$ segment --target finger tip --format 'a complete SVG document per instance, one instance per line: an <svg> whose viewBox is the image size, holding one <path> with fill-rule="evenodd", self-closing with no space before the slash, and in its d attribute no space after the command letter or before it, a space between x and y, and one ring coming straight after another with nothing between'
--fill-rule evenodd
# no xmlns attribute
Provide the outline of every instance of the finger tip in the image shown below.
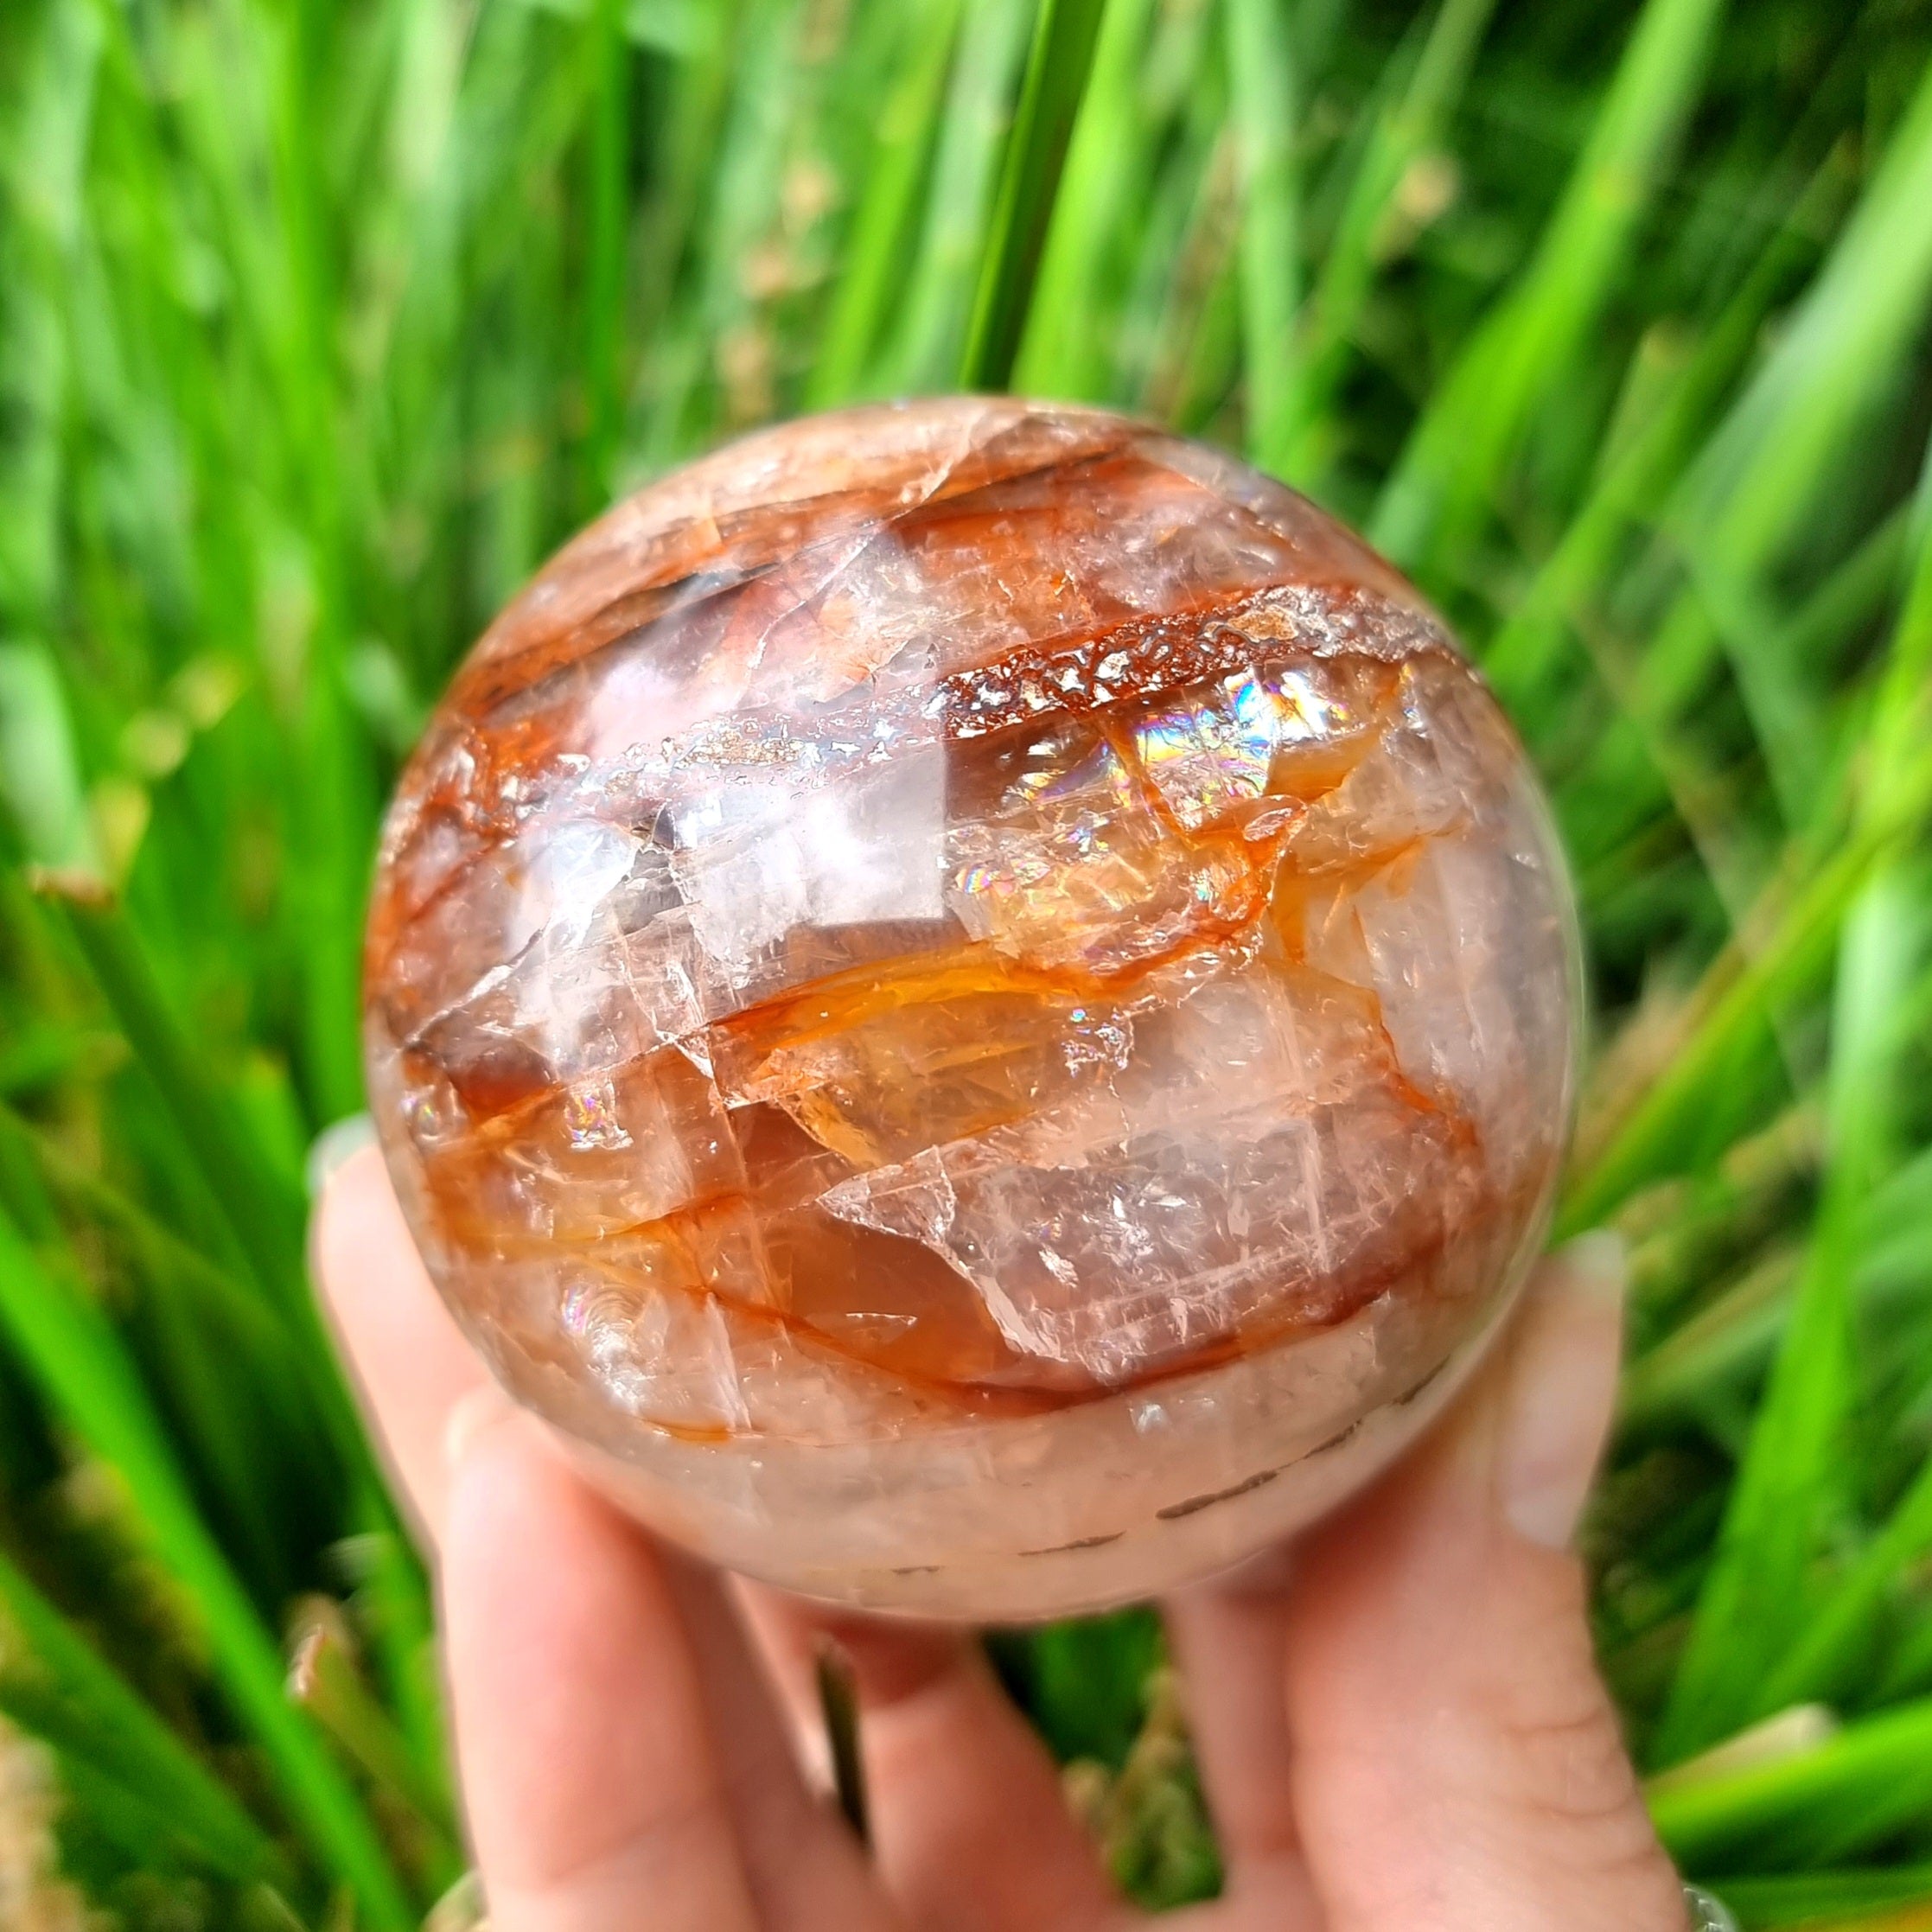
<svg viewBox="0 0 1932 1932"><path fill-rule="evenodd" d="M1626 1266L1623 1244L1614 1234L1598 1233L1572 1241L1546 1265L1518 1322L1501 1389L1495 1453L1502 1514L1513 1530L1533 1544L1557 1550L1568 1546L1584 1507L1613 1417L1622 1349Z"/></svg>
<svg viewBox="0 0 1932 1932"><path fill-rule="evenodd" d="M321 1203L333 1178L351 1160L377 1142L373 1118L367 1111L341 1118L322 1130L311 1143L305 1163L305 1179L310 1201Z"/></svg>
<svg viewBox="0 0 1932 1932"><path fill-rule="evenodd" d="M1545 1265L1543 1278L1572 1293L1620 1307L1627 1291L1629 1271L1628 1248L1621 1234L1610 1228L1596 1228L1576 1236L1550 1257Z"/></svg>
<svg viewBox="0 0 1932 1932"><path fill-rule="evenodd" d="M474 1597L479 1588L495 1594L512 1589L539 1597L572 1591L569 1572L584 1560L583 1552L609 1542L631 1540L627 1525L583 1480L537 1419L515 1406L494 1384L470 1392L452 1407L443 1432L437 1544L446 1603Z"/></svg>
<svg viewBox="0 0 1932 1932"><path fill-rule="evenodd" d="M417 1261L412 1240L409 1240L379 1148L370 1132L360 1137L348 1136L325 1156L321 1146L335 1128L319 1138L309 1164L313 1203L309 1234L311 1269L320 1297L332 1310L368 1284L373 1249L395 1249L409 1265ZM357 1124L352 1121L337 1124L344 1130Z"/></svg>
<svg viewBox="0 0 1932 1932"><path fill-rule="evenodd" d="M427 1274L398 1202L379 1148L366 1138L324 1173L309 1237L310 1272L321 1311L348 1380L371 1424L412 1521L432 1542L440 1538L446 1482L445 1432L451 1411L488 1380L486 1370Z"/></svg>
<svg viewBox="0 0 1932 1932"><path fill-rule="evenodd" d="M506 1393L493 1380L485 1380L459 1397L451 1406L443 1432L442 1449L445 1470L454 1476L484 1433L517 1413Z"/></svg>

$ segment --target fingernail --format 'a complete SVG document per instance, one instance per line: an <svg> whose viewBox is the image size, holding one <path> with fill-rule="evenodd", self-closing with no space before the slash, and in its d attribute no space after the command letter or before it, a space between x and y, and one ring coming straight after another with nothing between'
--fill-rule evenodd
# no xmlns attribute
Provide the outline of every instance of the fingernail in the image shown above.
<svg viewBox="0 0 1932 1932"><path fill-rule="evenodd" d="M1626 1267L1623 1241L1614 1234L1597 1232L1579 1237L1545 1263L1518 1321L1498 1424L1495 1454L1496 1498L1504 1521L1527 1540L1552 1549L1568 1546L1586 1502L1615 1407Z"/></svg>
<svg viewBox="0 0 1932 1932"><path fill-rule="evenodd" d="M330 1179L353 1156L376 1139L373 1118L364 1112L337 1120L317 1135L309 1147L305 1165L305 1176L309 1200L319 1202Z"/></svg>
<svg viewBox="0 0 1932 1932"><path fill-rule="evenodd" d="M514 1413L514 1407L502 1390L492 1381L470 1391L454 1405L444 1426L443 1446L445 1467L453 1470L461 1463L472 1444L484 1432Z"/></svg>

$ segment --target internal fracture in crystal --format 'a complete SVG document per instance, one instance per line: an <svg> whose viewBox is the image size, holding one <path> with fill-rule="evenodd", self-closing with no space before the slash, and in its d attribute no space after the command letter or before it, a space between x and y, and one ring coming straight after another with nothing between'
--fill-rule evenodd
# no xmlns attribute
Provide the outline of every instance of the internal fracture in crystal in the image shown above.
<svg viewBox="0 0 1932 1932"><path fill-rule="evenodd" d="M1097 411L956 399L814 418L746 440L638 494L569 545L494 623L461 673L405 777L386 827L367 956L368 1071L390 1164L430 1272L495 1371L641 1515L718 1559L819 1594L942 1614L1040 1615L1165 1586L1293 1527L1390 1457L1441 1401L1496 1317L1541 1231L1570 1106L1573 960L1566 887L1533 777L1494 700L1410 586L1308 502L1217 452Z"/></svg>

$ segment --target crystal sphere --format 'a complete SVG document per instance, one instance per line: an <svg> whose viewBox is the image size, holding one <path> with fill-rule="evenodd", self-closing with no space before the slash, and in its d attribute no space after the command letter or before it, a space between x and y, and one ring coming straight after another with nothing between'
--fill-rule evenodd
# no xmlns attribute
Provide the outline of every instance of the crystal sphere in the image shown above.
<svg viewBox="0 0 1932 1932"><path fill-rule="evenodd" d="M388 815L367 950L367 1065L384 1148L429 1272L495 1373L641 1520L718 1562L818 1597L939 1616L1025 1619L1148 1595L1240 1559L1357 1487L1418 1433L1493 1331L1543 1234L1569 1117L1577 1008L1574 928L1565 871L1527 761L1492 698L1414 590L1304 499L1215 450L1094 410L960 398L825 415L756 435L641 491L567 545L488 629L437 713Z"/></svg>

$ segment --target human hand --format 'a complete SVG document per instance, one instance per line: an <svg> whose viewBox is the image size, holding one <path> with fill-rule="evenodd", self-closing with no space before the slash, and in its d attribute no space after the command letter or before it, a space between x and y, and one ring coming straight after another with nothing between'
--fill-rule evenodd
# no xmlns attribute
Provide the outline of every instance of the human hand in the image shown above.
<svg viewBox="0 0 1932 1932"><path fill-rule="evenodd" d="M494 1932L1121 1932L1139 1919L1110 1889L1046 1755L966 1634L827 1611L722 1578L652 1540L584 1484L540 1426L494 1389L424 1275L375 1150L364 1147L328 1179L313 1238L318 1276L349 1366L402 1489L437 1554L459 1771ZM1589 1645L1582 1569L1568 1551L1614 1401L1623 1271L1613 1245L1587 1238L1545 1265L1503 1341L1451 1413L1394 1472L1293 1546L1163 1606L1227 1875L1224 1897L1170 1922L1208 1932L1678 1932L1687 1923L1680 1884L1655 1839ZM875 1841L869 1857L802 1768L816 1731L810 1659L828 1631L853 1660Z"/></svg>

